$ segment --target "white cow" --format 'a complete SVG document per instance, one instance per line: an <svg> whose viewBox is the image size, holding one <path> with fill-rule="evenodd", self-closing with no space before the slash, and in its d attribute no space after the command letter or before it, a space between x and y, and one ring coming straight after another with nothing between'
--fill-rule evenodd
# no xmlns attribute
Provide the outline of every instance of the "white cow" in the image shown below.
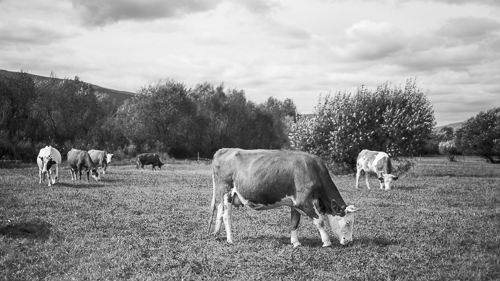
<svg viewBox="0 0 500 281"><path fill-rule="evenodd" d="M61 156L60 152L56 149L50 146L45 146L47 147L41 149L37 158L37 162L39 169L39 185L45 180L45 175L48 174L48 186L54 184L59 181L58 172L58 168L61 163ZM51 176L53 168L55 169L55 175L56 176L52 177L52 183L51 181Z"/></svg>
<svg viewBox="0 0 500 281"><path fill-rule="evenodd" d="M223 219L226 228L227 242L232 243L233 239L231 227L232 206L240 206L245 205L255 210L264 210L287 206L291 208L291 243L295 248L301 245L297 237L297 230L301 215L310 217L318 229L323 243L323 247L332 246L329 237L325 230L325 225L329 225L331 229L342 245L348 244L352 239L352 232L354 221L354 214L357 210L353 205L347 206L337 188L333 182L326 167L319 157L304 152L292 151L262 150L248 150L224 148L216 152L213 161L213 197L211 205L212 216L209 223L209 232L216 206L217 206L217 215L214 235L218 237Z"/></svg>
<svg viewBox="0 0 500 281"><path fill-rule="evenodd" d="M101 167L102 169L102 175L106 174L107 167L111 162L113 155L114 154L107 154L107 152L102 150L89 150L88 153L93 162L96 167Z"/></svg>
<svg viewBox="0 0 500 281"><path fill-rule="evenodd" d="M368 173L372 172L376 174L378 179L380 183L380 188L387 190L391 189L391 184L393 181L398 179L398 177L391 174L392 168L391 161L387 153L383 152L366 150L366 149L360 152L357 159L356 187L359 188L359 178L362 171L365 173L365 177L367 188L370 189L368 178Z"/></svg>

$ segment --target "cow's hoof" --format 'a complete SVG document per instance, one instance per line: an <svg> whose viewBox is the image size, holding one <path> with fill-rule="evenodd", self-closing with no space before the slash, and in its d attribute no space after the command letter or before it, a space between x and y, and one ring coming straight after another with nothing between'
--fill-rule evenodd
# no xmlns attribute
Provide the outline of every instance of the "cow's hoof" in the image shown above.
<svg viewBox="0 0 500 281"><path fill-rule="evenodd" d="M323 248L331 247L332 246L331 242L327 242L329 243L323 243L323 247L322 245Z"/></svg>
<svg viewBox="0 0 500 281"><path fill-rule="evenodd" d="M301 246L301 243L299 242L293 242L295 243L291 243L293 244L293 248L297 248Z"/></svg>

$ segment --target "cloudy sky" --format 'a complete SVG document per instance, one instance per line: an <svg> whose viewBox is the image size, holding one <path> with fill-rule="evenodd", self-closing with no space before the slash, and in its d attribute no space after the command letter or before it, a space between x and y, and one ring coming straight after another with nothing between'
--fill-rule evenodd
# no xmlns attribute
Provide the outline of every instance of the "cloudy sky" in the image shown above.
<svg viewBox="0 0 500 281"><path fill-rule="evenodd" d="M184 83L189 87L205 82L244 90L248 99L260 103L270 96L280 99L292 98L301 112L312 112L320 94L353 91L362 85L373 88L387 81L397 85L404 84L407 79L416 78L420 87L425 90L434 109L438 126L463 121L482 111L500 106L500 0L232 0L15 0L0 0L0 69L15 71L23 70L33 74L48 76L53 72L60 78L79 76L82 80L108 88L135 92L142 87L159 80L169 78Z"/></svg>

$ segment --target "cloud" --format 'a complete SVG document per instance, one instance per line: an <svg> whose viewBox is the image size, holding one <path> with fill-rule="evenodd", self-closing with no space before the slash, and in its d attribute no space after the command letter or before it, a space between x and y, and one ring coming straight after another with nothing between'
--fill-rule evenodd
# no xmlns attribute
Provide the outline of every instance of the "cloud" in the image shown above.
<svg viewBox="0 0 500 281"><path fill-rule="evenodd" d="M340 55L346 58L358 60L376 60L385 58L398 52L404 48L405 44L405 40L403 32L398 28L389 23L383 22L379 23L363 20L346 29L345 32L347 36L348 43L338 51Z"/></svg>
<svg viewBox="0 0 500 281"><path fill-rule="evenodd" d="M73 5L80 13L83 23L90 26L102 26L124 20L135 20L144 21L162 18L173 18L193 13L202 12L215 8L223 0L209 0L205 1L193 0L184 0L180 1L172 0L146 0L142 1L126 0L73 0Z"/></svg>
<svg viewBox="0 0 500 281"><path fill-rule="evenodd" d="M12 21L7 25L4 24L0 25L0 40L4 46L13 44L14 45L23 44L34 45L41 44L46 45L74 35L73 34L58 27L41 20L21 19L20 20Z"/></svg>
<svg viewBox="0 0 500 281"><path fill-rule="evenodd" d="M411 1L416 2L420 1L429 2L439 2L452 5L457 5L474 4L490 6L496 6L500 7L500 1L496 0L402 0L405 2L409 2ZM391 0L394 1L398 1L396 0Z"/></svg>
<svg viewBox="0 0 500 281"><path fill-rule="evenodd" d="M72 2L74 7L79 13L82 21L84 25L93 26L103 26L125 20L146 21L164 18L176 18L196 13L209 11L218 7L221 3L226 2L234 4L252 13L261 14L266 14L281 6L277 0L270 1L262 0L238 0L234 1L226 0L184 0L180 1L174 0L145 0L141 1L127 0L73 0Z"/></svg>
<svg viewBox="0 0 500 281"><path fill-rule="evenodd" d="M281 7L281 5L278 1L274 0L271 1L267 0L238 0L230 2L235 3L245 8L249 11L253 13L262 14L266 14L276 9L277 8Z"/></svg>
<svg viewBox="0 0 500 281"><path fill-rule="evenodd" d="M385 2L389 4L396 5L405 3L410 2L425 2L438 3L442 3L450 5L464 5L471 4L475 5L494 6L500 7L500 1L496 0L363 0L361 1L371 2L375 2L379 3L381 2ZM318 1L333 2L349 2L346 0L320 0Z"/></svg>
<svg viewBox="0 0 500 281"><path fill-rule="evenodd" d="M466 42L469 41L476 41L484 39L495 35L496 32L500 31L500 22L492 19L473 17L461 17L459 18L454 18L448 19L446 23L440 28L436 32L437 35L449 38L459 39Z"/></svg>

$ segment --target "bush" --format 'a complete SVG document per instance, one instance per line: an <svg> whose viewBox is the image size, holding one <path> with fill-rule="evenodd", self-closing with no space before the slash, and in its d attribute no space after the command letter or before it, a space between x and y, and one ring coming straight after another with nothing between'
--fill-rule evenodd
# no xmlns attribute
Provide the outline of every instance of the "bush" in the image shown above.
<svg viewBox="0 0 500 281"><path fill-rule="evenodd" d="M439 146L439 153L442 155L446 155L448 159L450 162L454 162L457 161L456 158L457 155L459 155L459 151L457 147L455 146L455 142L452 140L447 140L449 141L440 142L438 146Z"/></svg>
<svg viewBox="0 0 500 281"><path fill-rule="evenodd" d="M314 117L301 119L291 127L290 140L292 148L305 151L326 157L337 163L355 164L358 153L364 149L384 151L392 155L414 156L419 154L425 144L425 140L430 138L435 121L432 106L423 92L413 80L408 80L404 88L394 87L388 83L380 85L374 92L363 87L359 88L356 94L344 93L338 93L333 96L328 95L320 99L314 113Z"/></svg>

